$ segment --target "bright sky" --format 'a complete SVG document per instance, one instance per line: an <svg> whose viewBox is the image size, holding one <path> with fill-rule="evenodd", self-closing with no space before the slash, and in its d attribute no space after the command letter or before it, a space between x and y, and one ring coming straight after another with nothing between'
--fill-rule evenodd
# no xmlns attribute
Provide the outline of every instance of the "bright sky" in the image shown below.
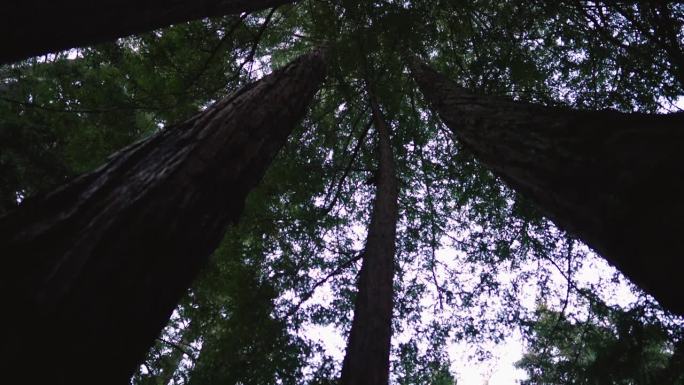
<svg viewBox="0 0 684 385"><path fill-rule="evenodd" d="M521 359L524 352L523 340L519 333L514 331L513 335L497 346L487 347L492 357L481 362L475 357L475 348L466 342L450 343L447 349L451 363L451 371L456 377L459 385L512 385L527 377L525 372L515 368L514 363ZM623 278L617 285L608 283L615 272L602 258L588 252L586 262L581 270L576 273L575 278L577 284L584 287L603 281L604 285L610 286L602 296L607 303L612 304L627 305L636 299ZM346 340L334 326L322 326L310 325L299 330L300 334L311 340L320 341L325 348L327 353L341 363L344 356ZM308 303L330 303L334 297L329 285L322 285ZM454 267L458 250L451 248L444 248L436 252L441 263ZM552 270L551 277L552 284L564 291L567 286L565 279L556 270ZM531 308L536 306L534 292L521 299L525 305ZM678 108L684 110L684 96L678 99L674 106L669 107L670 112L674 112ZM364 240L365 228L359 226L351 230L358 234L358 239ZM407 335L393 336L394 341L411 338ZM360 250L363 246L362 242L354 246ZM523 271L528 268L535 269L531 266L522 266ZM576 310L570 304L568 311Z"/></svg>
<svg viewBox="0 0 684 385"><path fill-rule="evenodd" d="M479 361L472 357L474 353L473 348L467 343L452 343L448 348L449 355L452 363L451 368L457 379L459 385L508 385L515 384L526 377L524 371L515 368L513 364L522 357L524 350L522 339L518 332L501 344L491 348L492 358L485 361ZM302 330L300 333L313 340L321 341L326 349L327 353L341 362L343 358L346 340L333 326L311 326ZM600 277L611 277L614 271L604 260L590 253L589 258L592 262L585 266L584 270L578 273L578 282L587 284L599 282ZM613 286L614 293L611 297L614 303L625 305L633 301L635 297L626 284L622 283ZM324 286L317 291L315 296L311 299L311 303L326 303L332 301L332 295L328 286ZM684 111L684 95L673 104L669 104L664 98L662 112ZM264 69L269 68L263 64L268 62L270 57L266 56L257 61L256 67L252 68L258 77L264 76ZM440 253L442 262L448 263L450 256L457 252L453 249L442 249ZM553 278L556 285L565 285L565 279L558 275ZM77 56L79 50L69 50L68 58L73 58ZM400 340L403 336L394 336ZM529 305L534 306L534 302Z"/></svg>
<svg viewBox="0 0 684 385"><path fill-rule="evenodd" d="M452 363L451 368L452 372L456 377L459 385L506 385L517 384L521 380L526 378L525 372L515 368L514 363L521 359L524 352L524 347L521 335L516 332L503 343L497 346L491 347L492 358L483 362L473 357L473 348L466 343L453 343L447 348ZM611 284L605 281L615 273L615 269L609 265L606 261L593 253L587 252L588 261L581 271L577 272L575 277L578 284L585 287L590 284L595 284L602 280L604 285L609 286L608 290L609 294L603 298L606 303L625 306L633 302L636 298L623 277L618 284ZM346 340L333 326L312 326L301 331L301 333L311 339L321 341L325 347L328 354L341 362L344 356ZM684 96L680 96L675 103L669 103L663 98L661 113L684 111ZM333 299L328 286L323 286L312 298L311 302L322 303L328 303ZM441 261L447 263L457 250L445 248L439 251ZM555 285L566 287L566 281L559 273L552 277ZM535 306L534 300L528 306ZM394 336L395 341L402 336ZM363 228L356 231L363 232Z"/></svg>
<svg viewBox="0 0 684 385"><path fill-rule="evenodd" d="M515 332L505 343L489 348L493 358L483 361L479 361L474 357L474 348L467 343L451 343L447 349L452 363L451 368L453 374L457 377L458 385L509 385L519 383L519 380L526 378L525 372L514 367L514 363L522 357L524 348L520 334ZM311 326L301 330L300 333L311 339L322 342L326 349L326 353L332 356L339 362L343 360L346 340L333 326ZM603 278L603 283L614 274L615 269L611 267L601 258L592 253L588 253L587 262L581 271L577 272L576 281L582 286L598 282ZM623 279L621 283L612 285L606 292L606 301L611 304L627 305L636 299ZM328 286L322 286L312 299L311 303L329 303L333 297ZM439 251L441 262L447 262L458 251L446 248ZM566 281L560 274L552 274L551 280L565 291ZM525 306L535 306L534 295L530 295L523 299ZM407 336L393 336L395 341L407 338Z"/></svg>

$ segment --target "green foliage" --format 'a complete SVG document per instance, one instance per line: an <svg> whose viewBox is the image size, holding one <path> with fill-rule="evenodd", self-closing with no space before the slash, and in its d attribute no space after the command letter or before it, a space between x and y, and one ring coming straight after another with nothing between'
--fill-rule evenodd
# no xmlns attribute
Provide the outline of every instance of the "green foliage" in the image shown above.
<svg viewBox="0 0 684 385"><path fill-rule="evenodd" d="M254 275L257 270L253 266L227 263L221 266L221 278L226 281L222 292L232 294L219 309L214 309L222 320L212 322L213 329L205 329L202 339L202 346L191 377L190 384L269 384L275 383L295 384L299 375L300 359L303 347L299 341L288 334L284 320L272 319L271 314L276 293L268 283L259 281Z"/></svg>
<svg viewBox="0 0 684 385"><path fill-rule="evenodd" d="M530 203L507 188L449 134L427 106L405 69L405 57L414 54L430 60L440 71L477 92L543 103L597 109L653 111L684 93L680 63L683 8L682 4L660 6L654 2L588 2L414 0L410 1L306 0L258 13L196 21L94 47L60 53L0 67L0 213L15 207L18 201L45 192L102 163L110 153L163 127L186 119L219 98L315 46L327 46L330 65L328 81L258 188L250 194L241 223L231 228L209 266L185 298L134 380L136 384L199 384L334 383L340 366L318 342L302 333L310 326L331 326L344 333L349 328L362 241L374 188L369 182L376 168L373 128L368 126L368 89L375 93L390 124L401 188L396 271L394 333L412 340L394 345L393 382L404 384L450 384L455 382L445 348L452 340L499 341L533 317L522 301L530 295L561 307L586 309L592 320L579 322L561 317L551 309L540 310L539 319L526 333L534 337L522 365L543 382L602 381L652 383L657 378L675 379L683 369L672 338L656 323L630 312L609 312L583 302L582 286L575 277L588 260L586 249L541 217ZM567 292L548 277L559 274L569 282ZM455 251L446 257L439 252L447 246Z"/></svg>
<svg viewBox="0 0 684 385"><path fill-rule="evenodd" d="M2 142L0 161L3 182L0 189L1 212L16 205L16 195L25 198L51 189L77 175L96 168L111 154L124 146L153 132L163 126L185 120L246 80L238 70L243 68L235 62L249 54L252 43L252 36L262 25L252 20L245 22L239 16L188 23L170 28L93 47L54 54L0 68L0 138Z"/></svg>
<svg viewBox="0 0 684 385"><path fill-rule="evenodd" d="M433 332L428 340L431 345L423 351L418 345L415 340L399 344L397 351L395 354L398 358L394 363L394 371L396 374L396 383L403 385L423 384L426 385L456 385L456 379L450 369L450 363L448 355L445 350L447 335L439 333L439 326Z"/></svg>
<svg viewBox="0 0 684 385"><path fill-rule="evenodd" d="M601 305L601 309L589 314L589 319L582 321L573 321L561 313L542 307L537 312L537 320L532 324L528 350L524 357L517 363L518 367L526 370L530 377L522 384L556 384L561 383L586 384L684 384L684 376L682 369L682 347L681 336L673 336L665 326L656 319L650 319L637 308L627 311L608 308Z"/></svg>
<svg viewBox="0 0 684 385"><path fill-rule="evenodd" d="M93 58L87 54L75 61L58 54L52 61L25 63L0 71L4 91L0 97L0 136L4 145L0 162L3 171L2 198L11 208L11 198L18 193L24 198L54 187L69 178L101 164L108 155L137 138L154 129L154 123L143 110L139 110L130 104L120 70L103 64L94 69L90 64Z"/></svg>

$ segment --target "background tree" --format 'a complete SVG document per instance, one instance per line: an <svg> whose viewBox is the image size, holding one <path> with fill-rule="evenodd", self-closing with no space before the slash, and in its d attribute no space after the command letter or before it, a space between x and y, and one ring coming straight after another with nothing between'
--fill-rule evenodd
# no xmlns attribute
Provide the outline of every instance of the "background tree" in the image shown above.
<svg viewBox="0 0 684 385"><path fill-rule="evenodd" d="M483 96L473 95L419 61L413 65L413 73L422 90L448 126L483 163L518 191L534 201L545 214L559 226L582 239L671 311L680 315L684 314L684 303L676 293L680 291L678 280L672 273L678 264L680 253L680 232L675 219L684 208L678 203L684 181L680 180L678 168L684 162L678 145L684 137L684 113L662 114L628 114L606 111L570 110Z"/></svg>
<svg viewBox="0 0 684 385"><path fill-rule="evenodd" d="M376 189L366 242L362 254L362 265L358 280L358 291L355 298L354 317L348 339L340 380L340 384L388 384L392 327L392 317L394 302L393 283L396 246L396 229L398 217L398 184L394 163L390 127L383 115L373 93L369 92L373 126L377 133L377 169L374 176Z"/></svg>
<svg viewBox="0 0 684 385"><path fill-rule="evenodd" d="M36 0L28 2L16 2L8 5L5 15L12 15L3 20L1 33L9 38L0 58L0 65L29 57L56 51L113 40L118 38L200 18L213 17L250 12L293 2L295 0L265 0L247 1L239 0L194 2L184 1L169 3L154 1L113 1L101 3L97 6L85 1L45 1Z"/></svg>
<svg viewBox="0 0 684 385"><path fill-rule="evenodd" d="M528 372L529 378L524 384L570 383L579 384L680 384L684 382L681 370L681 342L672 345L672 330L651 316L642 312L643 308L635 308L628 311L607 307L600 302L596 302L587 320L577 321L570 319L564 314L541 307L538 311L538 320L530 326L531 331L528 351L517 365Z"/></svg>

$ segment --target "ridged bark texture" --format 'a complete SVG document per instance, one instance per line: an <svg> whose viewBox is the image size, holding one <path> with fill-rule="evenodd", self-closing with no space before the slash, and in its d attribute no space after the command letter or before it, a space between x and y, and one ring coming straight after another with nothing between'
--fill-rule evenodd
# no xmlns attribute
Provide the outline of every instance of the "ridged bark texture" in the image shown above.
<svg viewBox="0 0 684 385"><path fill-rule="evenodd" d="M349 337L341 375L340 385L387 385L389 376L389 360L391 341L391 325L393 305L393 286L396 227L398 216L398 185L396 177L389 129L375 100L371 98L371 103L374 125L378 133L379 145L379 165L376 194L364 252L352 325Z"/></svg>
<svg viewBox="0 0 684 385"><path fill-rule="evenodd" d="M125 384L137 367L196 274L220 241L228 224L238 219L249 191L259 182L272 160L303 115L325 76L323 55L318 51L304 56L219 102L186 122L166 129L113 155L107 164L42 198L29 201L0 219L0 247L3 265L0 275L0 290L4 310L0 322L0 368L5 379L19 377L30 383L72 383Z"/></svg>
<svg viewBox="0 0 684 385"><path fill-rule="evenodd" d="M605 111L582 111L516 102L501 98L473 95L420 61L412 63L413 75L426 98L459 140L485 165L517 191L534 201L544 214L561 228L576 236L594 249L635 283L658 300L664 307L677 314L684 315L684 282L681 278L680 261L684 252L684 171L684 113L662 115Z"/></svg>
<svg viewBox="0 0 684 385"><path fill-rule="evenodd" d="M103 0L99 1L79 0L11 0L3 3L0 15L0 34L4 42L0 48L0 65L47 53L114 40L118 38L197 19L249 12L294 2L296 0Z"/></svg>

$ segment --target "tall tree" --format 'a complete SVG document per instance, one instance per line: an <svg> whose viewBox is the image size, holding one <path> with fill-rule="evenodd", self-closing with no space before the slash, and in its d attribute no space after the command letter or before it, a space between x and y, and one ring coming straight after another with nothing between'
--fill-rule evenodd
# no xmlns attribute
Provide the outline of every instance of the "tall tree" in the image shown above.
<svg viewBox="0 0 684 385"><path fill-rule="evenodd" d="M340 383L344 385L388 385L392 326L394 261L396 246L396 227L398 219L398 188L389 127L385 120L375 97L371 94L370 101L374 125L378 135L378 167L376 179L377 190L363 255L363 260L359 279L353 320L343 364Z"/></svg>
<svg viewBox="0 0 684 385"><path fill-rule="evenodd" d="M420 61L412 65L414 76L425 96L451 130L480 161L515 189L535 202L558 226L583 240L672 312L684 316L684 300L679 294L683 287L678 275L678 267L684 242L680 218L684 213L681 197L684 192L684 175L680 169L684 161L681 144L684 139L684 112L665 115L602 111L584 111L550 107L472 94Z"/></svg>
<svg viewBox="0 0 684 385"><path fill-rule="evenodd" d="M167 125L180 122L254 79L251 69L253 57L261 57L261 49L271 35L270 29L258 34L265 26L274 27L283 20L288 7L282 7L275 11L270 22L265 21L263 13L225 17L182 24L145 34L82 49L76 58L63 51L44 60L28 60L0 68L0 140L2 147L0 161L0 213L16 207L18 200L51 190L80 174L91 171L103 163L109 155ZM281 66L298 54L291 53Z"/></svg>
<svg viewBox="0 0 684 385"><path fill-rule="evenodd" d="M193 341L177 370L172 370L179 351L162 341L153 347L134 381L146 381L172 371L175 382L212 381L331 384L339 382L339 362L327 354L309 325L349 330L358 276L355 267L365 236L356 230L368 226L375 188L365 182L377 164L377 151L366 144L362 122L368 114L357 101L365 93L363 59L373 61L383 72L374 90L385 115L391 118L395 167L402 184L395 261L393 332L410 337L409 343L393 337L392 378L400 383L423 384L449 379L444 369L450 365L446 348L452 337L478 347L489 338L502 338L532 311L520 297L534 290L555 305L564 300L577 304L576 293L552 278L560 273L570 277L594 257L584 259L585 248L537 214L523 197L503 185L444 128L421 100L398 51L423 52L441 71L486 95L508 95L549 105L563 103L583 108L653 111L682 93L660 45L652 45L620 24L606 25L611 36L621 36L630 49L614 48L574 14L573 8L520 0L478 0L470 2L419 0L410 1L322 0L262 13L201 20L72 52L65 52L0 68L0 184L0 199L9 209L22 199L101 163L104 155L165 124L183 119L266 68L276 68L310 47L326 42L333 46L328 84L312 104L311 113L296 130L258 188L251 192L237 232L230 229L227 253L215 253L210 270L186 294L161 338L170 343ZM256 291L227 272L232 264L242 265L266 291ZM270 338L281 334L258 330L282 330L289 338ZM297 341L297 349L289 350L287 341ZM599 17L605 7L590 8ZM681 16L682 5L671 8ZM248 304L235 307L241 297Z"/></svg>
<svg viewBox="0 0 684 385"><path fill-rule="evenodd" d="M10 379L30 373L37 380L66 383L96 379L100 383L125 383L161 329L198 270L219 242L227 225L239 217L247 194L260 179L293 128L301 118L324 77L325 65L319 50L298 59L263 79L247 86L179 125L167 128L118 152L102 167L43 197L26 201L21 207L0 218L0 241L6 266L0 278L4 304L13 311L2 318L3 342L0 355L3 371ZM41 362L43 371L28 371L36 361Z"/></svg>
<svg viewBox="0 0 684 385"><path fill-rule="evenodd" d="M294 2L294 0L244 0L177 1L173 2L151 1L112 0L96 3L80 0L70 0L54 1L33 0L25 2L13 2L5 5L4 16L0 25L0 33L7 38L0 55L0 65L38 55L61 50L113 40L117 38L148 31L173 24L208 17L212 17L249 12Z"/></svg>

